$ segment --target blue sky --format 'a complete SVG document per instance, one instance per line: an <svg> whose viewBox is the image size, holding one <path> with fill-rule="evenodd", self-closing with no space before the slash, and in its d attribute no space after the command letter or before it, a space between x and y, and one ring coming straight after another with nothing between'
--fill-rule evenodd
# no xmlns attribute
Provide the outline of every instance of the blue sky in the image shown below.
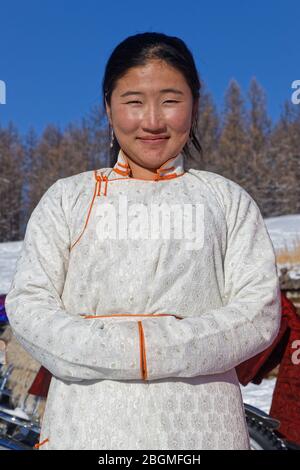
<svg viewBox="0 0 300 470"><path fill-rule="evenodd" d="M178 36L184 40L193 53L199 73L214 97L217 107L221 109L226 88L231 78L236 78L245 94L252 76L256 77L267 93L269 113L274 122L278 119L283 101L292 95L291 82L300 78L300 2L295 0L253 0L246 2L236 0L194 1L159 1L143 2L134 0L103 2L99 0L78 1L74 0L0 0L0 79L6 83L6 104L0 106L0 125L5 126L11 119L23 134L33 125L39 135L48 123L57 124L63 129L69 122L79 122L92 106L101 101L101 83L106 61L115 46L127 36L146 31L156 31Z"/></svg>

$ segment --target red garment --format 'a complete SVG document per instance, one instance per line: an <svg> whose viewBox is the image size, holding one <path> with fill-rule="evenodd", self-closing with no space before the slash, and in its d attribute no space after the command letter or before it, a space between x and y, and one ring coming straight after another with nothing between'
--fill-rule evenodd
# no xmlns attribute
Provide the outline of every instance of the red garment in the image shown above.
<svg viewBox="0 0 300 470"><path fill-rule="evenodd" d="M47 397L49 387L52 376L52 374L43 366L41 366L31 386L28 391L28 393L35 395L37 395L43 397Z"/></svg>
<svg viewBox="0 0 300 470"><path fill-rule="evenodd" d="M263 378L280 363L279 371L273 394L271 407L269 415L280 420L281 424L277 431L286 439L300 445L300 318L293 303L281 291L282 319L279 333L274 341L266 350L242 363L236 367L238 377L241 384L245 386L249 382L260 384ZM299 340L299 345L293 342ZM298 360L299 364L293 363Z"/></svg>
<svg viewBox="0 0 300 470"><path fill-rule="evenodd" d="M280 363L279 373L273 394L270 416L279 419L281 424L278 430L284 437L291 441L300 445L300 342L298 347L299 355L295 353L296 349L292 347L294 340L300 340L300 318L292 302L281 291L282 318L279 332L275 340L267 349L237 366L236 369L239 381L243 386L247 385L250 381L255 384L260 384L264 377ZM37 375L28 392L32 394L39 395L43 397L47 396L52 374L45 368L42 365ZM295 358L299 360L299 364L292 364L292 354L295 362Z"/></svg>
<svg viewBox="0 0 300 470"><path fill-rule="evenodd" d="M278 430L281 434L289 440L300 445L300 318L293 304L284 296L283 305L284 315L288 318L289 334L288 343L284 350L280 364L279 373L273 394L273 398L269 415L280 420L282 424Z"/></svg>

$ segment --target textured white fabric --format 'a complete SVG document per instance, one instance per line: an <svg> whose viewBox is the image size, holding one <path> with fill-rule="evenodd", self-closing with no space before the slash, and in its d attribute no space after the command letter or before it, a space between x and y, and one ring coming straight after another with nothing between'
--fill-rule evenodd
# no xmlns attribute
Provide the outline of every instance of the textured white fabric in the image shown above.
<svg viewBox="0 0 300 470"><path fill-rule="evenodd" d="M235 366L267 348L277 336L280 325L280 294L273 247L257 204L244 189L234 182L215 173L191 169L184 171L184 158L182 152L162 166L168 170L159 174L176 176L168 179L144 180L130 177L124 167L126 160L120 151L115 167L98 170L105 178L96 180L94 170L57 180L45 193L32 213L27 226L24 242L10 290L6 296L5 307L14 334L24 348L53 374L42 423L40 442L47 438L40 450L55 449L250 449L241 393ZM148 208L154 203L202 208L202 241L200 249L187 249L187 239L141 237L134 240L132 234L138 233L138 225L131 226L131 235L122 239L103 236L104 207L115 208L118 222L127 211L124 200L136 213L128 211L130 224L136 218L142 224L146 217L135 204ZM83 315L102 315L93 319ZM117 168L125 170L124 174L116 173ZM171 234L177 225L171 222Z"/></svg>

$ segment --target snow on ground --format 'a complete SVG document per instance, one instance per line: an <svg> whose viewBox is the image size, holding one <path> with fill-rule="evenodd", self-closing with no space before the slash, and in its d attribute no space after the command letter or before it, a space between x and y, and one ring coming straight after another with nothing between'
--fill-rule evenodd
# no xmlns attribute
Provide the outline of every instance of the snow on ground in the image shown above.
<svg viewBox="0 0 300 470"><path fill-rule="evenodd" d="M264 218L267 228L269 234L275 249L275 251L282 249L288 249L292 250L294 248L295 244L300 242L300 214L294 214L290 215L285 215L276 217Z"/></svg>
<svg viewBox="0 0 300 470"><path fill-rule="evenodd" d="M250 382L247 386L240 385L244 403L246 403L256 407L265 412L269 413L271 405L273 392L275 386L276 378L272 378L268 379L263 379L261 384L257 385Z"/></svg>
<svg viewBox="0 0 300 470"><path fill-rule="evenodd" d="M289 215L269 218L264 219L273 244L276 251L280 249L293 249L295 242L300 242L300 214ZM15 242L10 242L0 243L0 294L6 294L9 290L13 276L17 259L24 242L20 241ZM262 410L268 413L270 409L276 378L272 378L263 380L259 386L251 383L245 387L241 385L241 390L244 402L257 407ZM300 270L295 269L295 276L300 276Z"/></svg>
<svg viewBox="0 0 300 470"><path fill-rule="evenodd" d="M288 215L268 218L264 219L276 253L279 254L285 251L286 255L286 262L277 262L277 269L279 275L280 273L280 269L284 267L288 268L288 275L290 279L296 280L300 279L300 263L296 260L299 259L300 235L300 214L294 214ZM286 254L290 252L290 257ZM296 251L298 254L295 258Z"/></svg>
<svg viewBox="0 0 300 470"><path fill-rule="evenodd" d="M13 276L16 265L16 262L23 244L23 241L15 241L9 242L0 243L0 294L6 294L9 290L10 286Z"/></svg>

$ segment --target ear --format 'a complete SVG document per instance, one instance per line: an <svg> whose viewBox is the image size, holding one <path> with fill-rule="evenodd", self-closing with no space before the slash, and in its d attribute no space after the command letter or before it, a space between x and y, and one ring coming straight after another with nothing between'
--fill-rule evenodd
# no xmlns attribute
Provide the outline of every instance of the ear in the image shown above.
<svg viewBox="0 0 300 470"><path fill-rule="evenodd" d="M108 104L106 98L105 99L105 103L106 111L109 121L110 125L112 126L111 110L111 108Z"/></svg>

